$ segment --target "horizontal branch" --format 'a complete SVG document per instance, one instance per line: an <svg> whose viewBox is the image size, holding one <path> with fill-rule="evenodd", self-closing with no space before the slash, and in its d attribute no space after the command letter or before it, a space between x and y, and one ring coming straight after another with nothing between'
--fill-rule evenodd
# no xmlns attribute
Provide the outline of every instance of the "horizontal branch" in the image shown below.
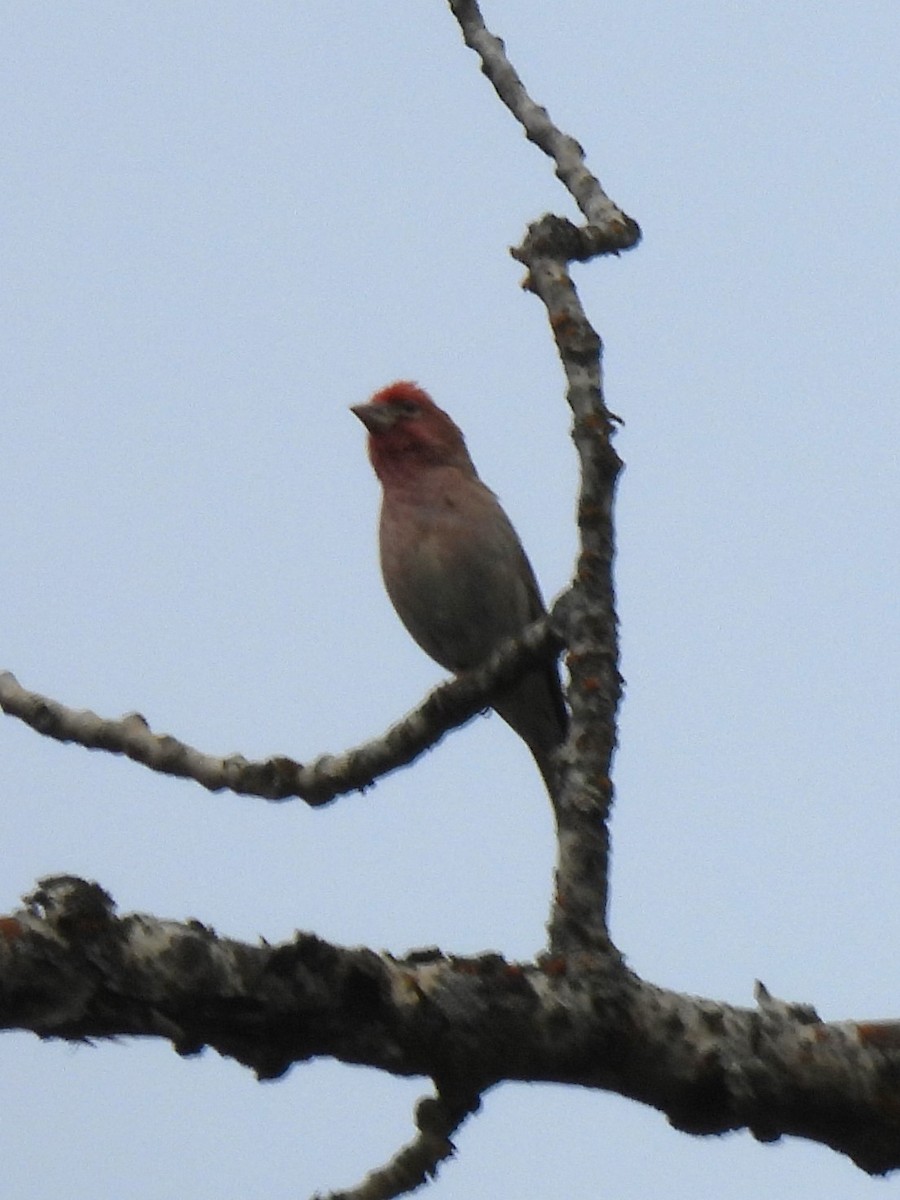
<svg viewBox="0 0 900 1200"><path fill-rule="evenodd" d="M781 1003L758 986L758 1008L746 1009L671 992L643 982L610 955L545 958L535 963L508 962L497 954L465 959L429 949L400 958L370 950L341 948L304 932L282 945L248 945L221 937L195 921L183 924L140 914L118 917L104 889L71 876L43 880L23 909L0 919L0 1028L33 1030L39 1036L76 1039L140 1035L167 1038L185 1056L209 1046L269 1079L319 1055L378 1068L397 1076L431 1076L441 1096L476 1097L502 1080L549 1081L616 1092L663 1111L677 1128L698 1135L745 1128L765 1142L787 1133L827 1144L873 1175L900 1167L900 1023L823 1023L809 1006Z"/></svg>
<svg viewBox="0 0 900 1200"><path fill-rule="evenodd" d="M275 801L299 798L311 806L322 806L342 794L363 790L387 773L412 762L452 729L461 726L489 704L491 697L537 661L558 652L561 643L548 617L541 617L514 640L502 644L483 665L432 690L418 706L378 738L335 755L325 754L305 765L283 755L253 762L238 754L223 757L204 753L168 734L155 734L144 717L136 712L117 719L104 718L88 710L77 710L22 687L10 672L0 672L0 710L23 721L43 736L127 757L159 773L190 779L213 792L225 790Z"/></svg>

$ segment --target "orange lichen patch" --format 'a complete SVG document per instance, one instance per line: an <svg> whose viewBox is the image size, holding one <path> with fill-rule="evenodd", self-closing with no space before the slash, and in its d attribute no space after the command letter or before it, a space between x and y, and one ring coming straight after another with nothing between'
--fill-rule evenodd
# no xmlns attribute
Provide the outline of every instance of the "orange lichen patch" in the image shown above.
<svg viewBox="0 0 900 1200"><path fill-rule="evenodd" d="M453 970L462 974L475 975L479 974L479 965L471 960L463 959L454 959L452 965Z"/></svg>
<svg viewBox="0 0 900 1200"><path fill-rule="evenodd" d="M24 936L24 930L19 920L9 917L0 917L0 934L8 941L12 941L17 940Z"/></svg>
<svg viewBox="0 0 900 1200"><path fill-rule="evenodd" d="M895 1049L900 1048L900 1022L894 1021L878 1022L859 1023L856 1027L859 1040L862 1044L888 1049Z"/></svg>
<svg viewBox="0 0 900 1200"><path fill-rule="evenodd" d="M585 415L582 419L582 424L588 429L594 432L605 432L606 428L606 418L598 413L592 412Z"/></svg>
<svg viewBox="0 0 900 1200"><path fill-rule="evenodd" d="M579 325L568 311L562 310L551 314L549 318L549 322L555 334L561 339L569 338L575 336L578 331Z"/></svg>
<svg viewBox="0 0 900 1200"><path fill-rule="evenodd" d="M587 502L583 502L579 507L578 513L579 519L583 522L591 522L599 519L604 516L605 511L600 505Z"/></svg>

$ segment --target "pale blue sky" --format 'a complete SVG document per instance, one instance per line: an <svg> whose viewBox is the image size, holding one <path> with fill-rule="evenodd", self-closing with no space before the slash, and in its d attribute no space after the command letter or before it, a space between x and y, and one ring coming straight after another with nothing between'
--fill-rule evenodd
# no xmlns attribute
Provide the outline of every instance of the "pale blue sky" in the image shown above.
<svg viewBox="0 0 900 1200"><path fill-rule="evenodd" d="M397 376L419 379L464 427L478 468L512 514L549 596L571 572L576 475L558 369L538 302L522 292L506 249L543 210L573 212L548 166L499 105L443 3L17 3L3 5L0 44L0 334L7 400L0 482L2 667L67 703L113 716L131 710L208 751L310 756L373 736L441 677L397 622L381 589L375 549L377 490L350 405ZM749 1004L754 980L831 1018L897 1016L898 852L898 268L897 172L900 11L895 3L701 3L494 0L484 11L537 99L581 142L607 190L645 229L639 251L576 271L605 348L609 403L624 418L618 578L626 680L614 834L613 932L634 967L658 984ZM282 939L296 928L399 952L421 944L529 956L541 945L553 856L550 816L527 750L496 718L458 731L417 767L321 812L206 793L117 759L49 743L8 719L0 723L2 912L41 875L65 870L99 880L125 909L201 919L234 937ZM8 1196L291 1200L354 1181L409 1136L411 1103L427 1086L320 1063L267 1086L212 1054L185 1063L162 1044L74 1048L10 1034L0 1041L0 1150ZM512 1196L716 1199L782 1196L869 1200L889 1189L821 1148L794 1142L763 1148L744 1135L702 1142L671 1131L661 1116L614 1097L543 1087L507 1087L489 1096L431 1194L449 1200Z"/></svg>

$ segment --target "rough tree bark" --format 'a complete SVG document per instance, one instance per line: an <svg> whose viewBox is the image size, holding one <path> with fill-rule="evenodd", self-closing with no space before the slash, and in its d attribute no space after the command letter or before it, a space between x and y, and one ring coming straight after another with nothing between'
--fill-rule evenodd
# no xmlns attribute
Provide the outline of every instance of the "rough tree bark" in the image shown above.
<svg viewBox="0 0 900 1200"><path fill-rule="evenodd" d="M320 1055L405 1076L428 1076L436 1091L416 1106L417 1137L343 1198L398 1196L425 1181L452 1152L451 1136L487 1090L506 1080L551 1081L613 1091L661 1110L676 1127L697 1134L746 1128L763 1142L789 1134L825 1143L874 1175L900 1167L900 1023L823 1023L810 1006L780 1002L757 983L755 1010L669 992L635 976L610 940L606 925L612 773L621 685L613 578L615 489L621 463L612 445L617 419L603 401L600 339L587 320L568 266L632 248L640 238L639 227L610 200L585 164L583 151L529 97L497 38L486 30L475 0L448 0L467 44L479 55L483 71L530 141L550 157L584 218L582 226L550 214L534 222L513 254L527 269L524 284L543 304L565 374L582 479L578 511L580 551L571 586L550 614L468 676L437 688L418 708L370 744L302 765L284 756L256 763L204 754L167 735L154 734L139 714L107 721L27 691L8 673L0 674L0 706L43 735L130 757L155 771L190 778L208 788L321 806L407 764L487 703L495 690L540 656L566 651L572 724L554 804L558 838L556 875L545 951L532 962L508 962L500 954L464 959L433 949L402 958L329 944L308 933L277 946L235 943L196 923L179 924L144 915L117 916L111 898L96 884L67 876L42 880L21 910L0 919L0 1027L71 1040L129 1035L164 1038L183 1056L210 1046L267 1079Z"/></svg>

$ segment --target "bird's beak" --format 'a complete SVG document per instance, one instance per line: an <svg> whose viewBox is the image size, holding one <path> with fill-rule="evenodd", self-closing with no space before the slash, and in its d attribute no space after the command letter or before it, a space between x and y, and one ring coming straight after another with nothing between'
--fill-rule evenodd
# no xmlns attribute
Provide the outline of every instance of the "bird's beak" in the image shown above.
<svg viewBox="0 0 900 1200"><path fill-rule="evenodd" d="M350 411L360 419L370 433L376 433L390 428L396 420L396 413L387 405L378 405L370 403L350 406Z"/></svg>

